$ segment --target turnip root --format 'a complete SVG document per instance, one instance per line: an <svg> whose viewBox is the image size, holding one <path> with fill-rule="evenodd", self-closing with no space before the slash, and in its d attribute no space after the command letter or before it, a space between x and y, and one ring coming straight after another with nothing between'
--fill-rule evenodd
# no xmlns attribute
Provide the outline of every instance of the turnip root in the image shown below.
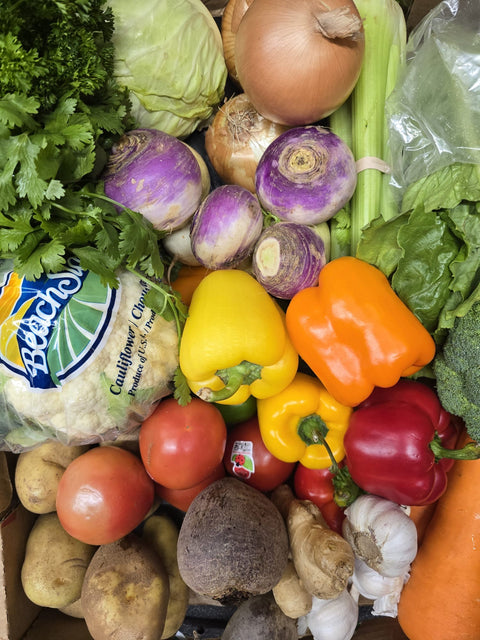
<svg viewBox="0 0 480 640"><path fill-rule="evenodd" d="M353 575L355 558L351 545L339 534L329 528L324 519L319 508L309 500L302 500L296 499L291 489L286 485L280 485L272 494L271 499L286 519L291 555L296 571L305 589L314 596L321 599L332 599L337 597L347 586L349 579Z"/></svg>
<svg viewBox="0 0 480 640"><path fill-rule="evenodd" d="M307 615L310 611L312 607L312 596L303 585L297 573L293 560L289 559L287 566L284 571L280 580L274 587L272 591L276 603L285 615L294 619Z"/></svg>

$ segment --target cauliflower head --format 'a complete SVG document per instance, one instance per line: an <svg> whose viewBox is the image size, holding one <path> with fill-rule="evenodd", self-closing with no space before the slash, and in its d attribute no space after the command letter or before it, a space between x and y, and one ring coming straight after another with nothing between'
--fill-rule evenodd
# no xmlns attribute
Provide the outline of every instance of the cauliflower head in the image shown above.
<svg viewBox="0 0 480 640"><path fill-rule="evenodd" d="M67 444L87 444L108 440L133 430L151 413L155 402L172 392L172 382L178 362L178 337L175 323L165 320L142 302L149 286L130 272L119 273L119 288L112 289L102 284L96 274L83 272L73 260L65 273L48 276L35 283L27 283L13 273L4 274L0 283L0 447L16 451L26 450L48 439L55 439Z"/></svg>

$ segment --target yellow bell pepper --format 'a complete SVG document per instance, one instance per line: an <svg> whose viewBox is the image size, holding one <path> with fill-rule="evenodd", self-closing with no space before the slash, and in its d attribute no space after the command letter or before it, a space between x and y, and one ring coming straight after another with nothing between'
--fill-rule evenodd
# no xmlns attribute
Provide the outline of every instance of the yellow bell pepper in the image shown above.
<svg viewBox="0 0 480 640"><path fill-rule="evenodd" d="M349 424L352 408L340 403L331 396L319 380L312 376L298 372L291 384L275 396L257 401L257 413L262 439L267 449L277 458L285 462L300 462L303 466L313 469L325 468L331 466L334 458L335 462L339 462L345 457L344 436Z"/></svg>
<svg viewBox="0 0 480 640"><path fill-rule="evenodd" d="M225 404L241 404L251 395L257 398L263 398L274 395L283 389L293 380L298 368L298 356L287 334L284 312L254 277L244 271L236 269L225 269L210 272L200 283L193 294L180 343L179 364L190 388L196 395L207 401Z"/></svg>

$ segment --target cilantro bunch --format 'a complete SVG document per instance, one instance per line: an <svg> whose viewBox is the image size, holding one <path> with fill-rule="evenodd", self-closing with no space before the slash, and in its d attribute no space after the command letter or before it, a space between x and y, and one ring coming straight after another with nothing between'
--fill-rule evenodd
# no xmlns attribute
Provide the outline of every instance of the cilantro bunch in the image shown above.
<svg viewBox="0 0 480 640"><path fill-rule="evenodd" d="M112 145L127 130L133 127L127 90L116 84L113 73L115 52L113 44L114 20L111 9L105 6L105 0L2 0L0 7L0 259L11 259L18 275L34 280L46 272L58 272L64 268L69 255L77 255L83 268L99 273L104 283L118 286L117 272L120 267L150 278L152 289L147 304L166 317L175 318L180 329L184 310L177 297L162 282L165 267L159 247L159 234L140 213L119 207L105 196L102 183L98 179Z"/></svg>

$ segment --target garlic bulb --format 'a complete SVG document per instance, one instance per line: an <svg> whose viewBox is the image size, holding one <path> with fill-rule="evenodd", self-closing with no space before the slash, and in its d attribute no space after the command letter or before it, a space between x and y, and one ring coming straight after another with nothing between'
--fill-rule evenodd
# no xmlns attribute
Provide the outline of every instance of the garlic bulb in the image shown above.
<svg viewBox="0 0 480 640"><path fill-rule="evenodd" d="M340 595L333 599L326 600L313 597L312 602L312 609L307 615L298 619L297 624L297 629L300 636L304 634L309 630L314 640L350 640L354 635L358 622L359 613L358 598L356 593L350 593L346 588Z"/></svg>
<svg viewBox="0 0 480 640"><path fill-rule="evenodd" d="M403 576L409 571L410 565L417 553L417 531L414 523L398 504L377 496L369 494L365 494L358 497L345 511L345 518L342 531L344 536L353 548L355 555L363 560L368 566L384 576L389 577Z"/></svg>
<svg viewBox="0 0 480 640"><path fill-rule="evenodd" d="M401 576L393 577L389 577L383 576L373 569L368 566L364 561L357 557L355 560L355 566L354 573L352 577L352 589L356 589L361 596L373 601L372 615L377 616L382 616L397 617L398 609L398 604L401 592L409 574L407 573Z"/></svg>

